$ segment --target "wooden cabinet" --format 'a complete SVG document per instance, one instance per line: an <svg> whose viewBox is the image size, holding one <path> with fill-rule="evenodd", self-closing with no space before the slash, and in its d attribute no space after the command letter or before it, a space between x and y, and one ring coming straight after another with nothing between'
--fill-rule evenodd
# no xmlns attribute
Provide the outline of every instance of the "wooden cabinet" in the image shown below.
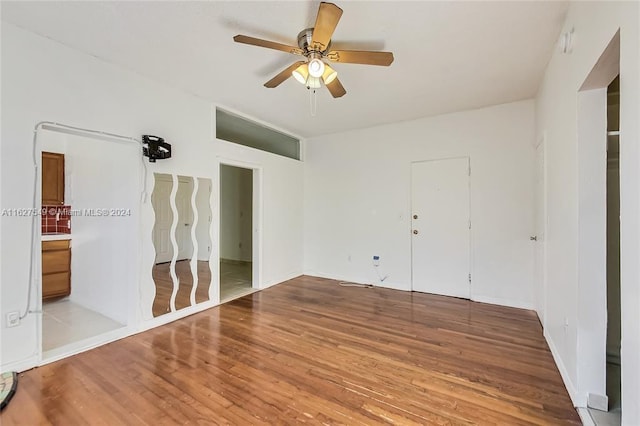
<svg viewBox="0 0 640 426"><path fill-rule="evenodd" d="M64 174L64 154L46 152L42 152L42 205L64 205L64 200L65 183Z"/></svg>
<svg viewBox="0 0 640 426"><path fill-rule="evenodd" d="M69 296L71 288L70 282L71 274L71 249L70 240L58 240L54 241L42 241L42 294L43 300L50 298Z"/></svg>

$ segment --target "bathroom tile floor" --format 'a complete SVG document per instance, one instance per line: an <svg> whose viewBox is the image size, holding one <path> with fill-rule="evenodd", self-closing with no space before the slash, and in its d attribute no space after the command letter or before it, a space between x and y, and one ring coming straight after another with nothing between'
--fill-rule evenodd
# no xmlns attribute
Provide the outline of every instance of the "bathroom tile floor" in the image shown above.
<svg viewBox="0 0 640 426"><path fill-rule="evenodd" d="M252 263L248 262L238 263L234 262L222 261L220 263L220 299L221 303L228 301L255 291L252 287Z"/></svg>
<svg viewBox="0 0 640 426"><path fill-rule="evenodd" d="M124 325L113 320L94 311L88 309L67 299L62 299L43 303L42 340L42 350L44 352L92 337L123 327Z"/></svg>
<svg viewBox="0 0 640 426"><path fill-rule="evenodd" d="M607 412L592 409L588 409L592 419L596 426L621 426L621 414L620 375L621 373L619 365L612 363L607 363L607 388L609 400L609 411Z"/></svg>

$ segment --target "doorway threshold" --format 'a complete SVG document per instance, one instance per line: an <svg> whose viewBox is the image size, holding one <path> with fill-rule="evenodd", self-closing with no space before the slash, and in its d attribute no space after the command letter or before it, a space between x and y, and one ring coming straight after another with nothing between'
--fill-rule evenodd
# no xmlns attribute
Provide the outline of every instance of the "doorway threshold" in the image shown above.
<svg viewBox="0 0 640 426"><path fill-rule="evenodd" d="M238 289L238 290L224 296L226 297L222 298L221 298L220 302L221 304L226 303L239 298L252 294L259 291L259 289L253 288L246 288L244 289Z"/></svg>
<svg viewBox="0 0 640 426"><path fill-rule="evenodd" d="M126 337L130 336L132 332L129 327L123 325L122 327L80 340L52 349L48 350L42 352L42 359L39 365L41 366L47 364L81 353Z"/></svg>

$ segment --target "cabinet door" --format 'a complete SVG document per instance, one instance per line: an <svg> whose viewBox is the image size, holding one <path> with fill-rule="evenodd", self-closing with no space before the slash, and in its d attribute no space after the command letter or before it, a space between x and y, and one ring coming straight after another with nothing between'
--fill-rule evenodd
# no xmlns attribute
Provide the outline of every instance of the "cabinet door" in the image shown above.
<svg viewBox="0 0 640 426"><path fill-rule="evenodd" d="M51 274L43 275L42 282L42 295L43 299L70 295L70 272L60 272Z"/></svg>
<svg viewBox="0 0 640 426"><path fill-rule="evenodd" d="M69 240L60 240L56 241L42 241L42 295L43 299L65 296L70 295L71 285L71 249Z"/></svg>
<svg viewBox="0 0 640 426"><path fill-rule="evenodd" d="M64 154L53 153L49 152L42 152L42 205L64 205L64 190L65 186L64 177Z"/></svg>
<svg viewBox="0 0 640 426"><path fill-rule="evenodd" d="M45 274L60 272L65 272L70 270L70 249L64 250L42 251L42 273Z"/></svg>

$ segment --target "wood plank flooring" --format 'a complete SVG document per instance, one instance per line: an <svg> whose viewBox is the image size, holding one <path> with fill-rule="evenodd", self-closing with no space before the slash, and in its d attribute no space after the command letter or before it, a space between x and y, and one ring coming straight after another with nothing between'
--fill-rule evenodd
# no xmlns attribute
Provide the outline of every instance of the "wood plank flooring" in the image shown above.
<svg viewBox="0 0 640 426"><path fill-rule="evenodd" d="M580 424L543 337L541 328L533 312L438 296L385 289L341 287L334 281L308 277L301 277L161 327L110 344L21 374L17 394L0 416L0 424L106 425L233 424L345 424L349 425L396 424Z"/></svg>

